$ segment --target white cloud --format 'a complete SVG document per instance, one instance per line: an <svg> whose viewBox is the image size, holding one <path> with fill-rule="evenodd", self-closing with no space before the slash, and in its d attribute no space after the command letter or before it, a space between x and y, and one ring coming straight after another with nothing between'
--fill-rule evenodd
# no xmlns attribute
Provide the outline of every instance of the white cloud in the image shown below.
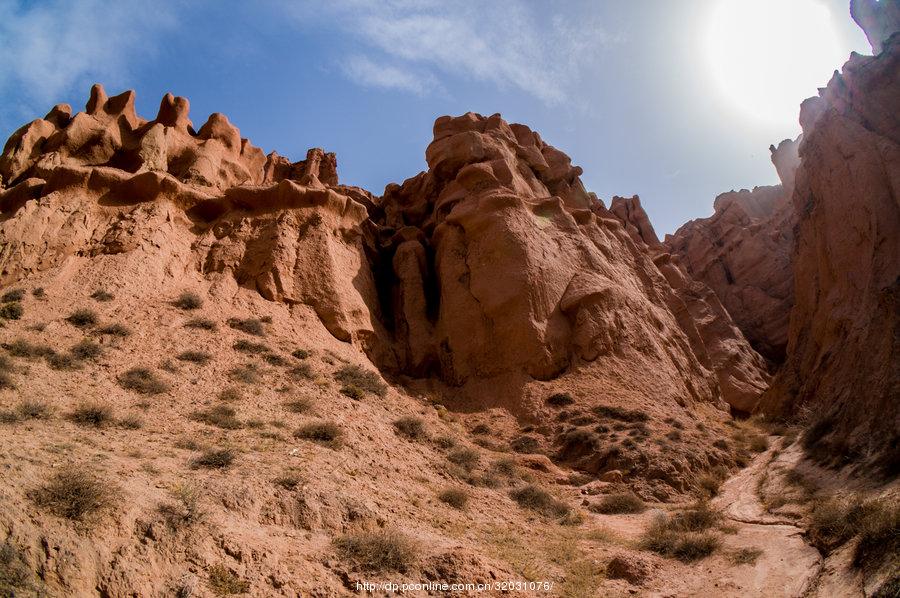
<svg viewBox="0 0 900 598"><path fill-rule="evenodd" d="M346 76L353 81L364 86L407 91L422 96L438 87L437 80L429 73L422 73L384 63L376 62L365 56L359 55L352 55L342 63L342 69Z"/></svg>
<svg viewBox="0 0 900 598"><path fill-rule="evenodd" d="M595 20L574 10L555 14L550 3L525 4L522 0L498 0L490 2L439 2L431 0L335 0L327 10L320 7L313 11L308 4L298 8L290 3L285 7L304 25L324 18L333 20L357 41L366 47L366 59L372 66L381 61L372 57L373 53L389 61L391 71L402 84L378 86L409 90L419 94L434 89L439 77L452 76L495 84L503 88L514 88L533 96L548 104L557 104L566 100L581 74L597 60L604 47L615 41ZM344 67L345 74L352 77L357 70ZM366 79L359 79L363 85L378 85Z"/></svg>
<svg viewBox="0 0 900 598"><path fill-rule="evenodd" d="M131 1L104 2L99 0L82 0L75 2L56 0L39 3L19 3L13 0L0 0L0 90L0 94L13 94L22 101L44 109L77 86L87 92L87 85L100 80L114 84L126 75L128 62L140 54L150 53L156 45L151 38L158 31L174 24L174 19L157 3Z"/></svg>

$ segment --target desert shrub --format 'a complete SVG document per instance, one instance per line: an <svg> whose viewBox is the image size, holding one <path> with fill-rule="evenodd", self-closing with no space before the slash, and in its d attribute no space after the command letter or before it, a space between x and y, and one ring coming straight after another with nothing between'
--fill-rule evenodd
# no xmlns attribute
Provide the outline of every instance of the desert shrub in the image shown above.
<svg viewBox="0 0 900 598"><path fill-rule="evenodd" d="M93 299L99 302L106 302L111 301L115 296L104 289L97 289L89 296Z"/></svg>
<svg viewBox="0 0 900 598"><path fill-rule="evenodd" d="M83 521L111 507L116 497L116 491L112 484L96 475L81 468L64 468L53 474L47 482L29 494L36 504L57 516L78 521Z"/></svg>
<svg viewBox="0 0 900 598"><path fill-rule="evenodd" d="M649 420L649 416L641 410L630 410L612 406L601 405L594 408L593 411L598 417L617 420L625 422L645 422Z"/></svg>
<svg viewBox="0 0 900 598"><path fill-rule="evenodd" d="M217 405L207 409L195 411L191 416L191 419L224 429L237 429L241 427L241 423L236 417L236 411L232 408L226 405Z"/></svg>
<svg viewBox="0 0 900 598"><path fill-rule="evenodd" d="M112 336L125 337L129 336L132 331L123 325L116 323L111 323L103 326L96 330L98 333Z"/></svg>
<svg viewBox="0 0 900 598"><path fill-rule="evenodd" d="M246 384L256 384L260 382L261 378L259 370L254 364L248 363L231 369L228 373L229 378L237 382L240 382Z"/></svg>
<svg viewBox="0 0 900 598"><path fill-rule="evenodd" d="M81 328L86 328L91 327L97 324L99 320L98 314L90 309L82 308L76 310L69 315L66 319L71 325Z"/></svg>
<svg viewBox="0 0 900 598"><path fill-rule="evenodd" d="M0 319L13 320L19 320L24 314L24 309L20 302L10 302L0 305Z"/></svg>
<svg viewBox="0 0 900 598"><path fill-rule="evenodd" d="M224 566L225 565L217 564L210 567L209 574L208 584L213 593L219 596L247 593L250 587L249 582L243 580Z"/></svg>
<svg viewBox="0 0 900 598"><path fill-rule="evenodd" d="M288 374L290 376L296 380L306 379L310 379L314 378L314 373L312 367L307 363L302 363L295 365L289 369Z"/></svg>
<svg viewBox="0 0 900 598"><path fill-rule="evenodd" d="M16 598L22 590L22 596L26 595L24 591L30 588L32 575L23 554L11 544L4 543L0 545L0 595Z"/></svg>
<svg viewBox="0 0 900 598"><path fill-rule="evenodd" d="M21 419L18 413L12 410L0 410L0 423L5 424L13 424L18 423Z"/></svg>
<svg viewBox="0 0 900 598"><path fill-rule="evenodd" d="M310 356L310 351L303 349L296 349L290 354L294 357L301 360L306 359Z"/></svg>
<svg viewBox="0 0 900 598"><path fill-rule="evenodd" d="M252 354L262 354L270 351L270 348L266 344L249 341L244 339L240 339L233 344L233 349L242 352Z"/></svg>
<svg viewBox="0 0 900 598"><path fill-rule="evenodd" d="M469 492L464 488L447 488L438 494L438 499L454 508L462 510L466 507L469 499Z"/></svg>
<svg viewBox="0 0 900 598"><path fill-rule="evenodd" d="M186 291L180 294L173 302L173 305L178 308L184 310L195 310L200 308L203 304L203 300L197 293Z"/></svg>
<svg viewBox="0 0 900 598"><path fill-rule="evenodd" d="M551 494L539 487L532 484L527 485L510 491L510 497L521 507L546 515L556 517L562 517L568 514L571 509L569 506L555 498Z"/></svg>
<svg viewBox="0 0 900 598"><path fill-rule="evenodd" d="M713 447L717 448L724 451L729 451L729 446L728 442L724 439L718 439L713 442Z"/></svg>
<svg viewBox="0 0 900 598"><path fill-rule="evenodd" d="M547 398L546 403L552 406L557 407L564 407L572 404L575 402L571 395L567 393L556 393L551 395Z"/></svg>
<svg viewBox="0 0 900 598"><path fill-rule="evenodd" d="M629 514L640 513L646 510L646 505L637 495L632 492L626 492L607 495L602 498L600 502L590 507L591 511L604 514Z"/></svg>
<svg viewBox="0 0 900 598"><path fill-rule="evenodd" d="M233 318L229 318L226 322L228 326L236 330L255 336L265 336L265 330L263 324L259 319L251 318L245 319Z"/></svg>
<svg viewBox="0 0 900 598"><path fill-rule="evenodd" d="M762 549L754 548L749 548L745 547L731 552L728 556L730 562L735 565L741 565L746 564L753 565L763 553Z"/></svg>
<svg viewBox="0 0 900 598"><path fill-rule="evenodd" d="M763 435L753 435L749 440L749 447L751 451L756 452L763 452L767 450L769 446L769 443L767 437Z"/></svg>
<svg viewBox="0 0 900 598"><path fill-rule="evenodd" d="M143 427L143 423L141 419L138 415L134 414L129 414L121 418L120 418L118 423L121 428L132 430L139 429Z"/></svg>
<svg viewBox="0 0 900 598"><path fill-rule="evenodd" d="M176 440L174 444L176 448L187 450L200 450L201 446L197 441L192 438L188 437L183 437Z"/></svg>
<svg viewBox="0 0 900 598"><path fill-rule="evenodd" d="M98 357L102 354L102 348L99 344L87 339L83 339L70 349L70 354L75 358L81 360L94 359Z"/></svg>
<svg viewBox="0 0 900 598"><path fill-rule="evenodd" d="M444 449L449 449L453 448L457 445L457 441L453 437L445 435L437 437L433 439L434 444L438 447Z"/></svg>
<svg viewBox="0 0 900 598"><path fill-rule="evenodd" d="M69 420L79 425L97 427L103 427L113 421L113 411L110 406L102 403L81 403L74 408L68 415Z"/></svg>
<svg viewBox="0 0 900 598"><path fill-rule="evenodd" d="M297 429L294 433L294 437L315 442L324 446L335 449L340 448L343 440L343 433L339 426L333 422L327 421L319 421L307 424Z"/></svg>
<svg viewBox="0 0 900 598"><path fill-rule="evenodd" d="M177 355L177 359L181 361L185 361L202 365L206 365L211 361L212 357L208 352L190 350L192 351L185 351Z"/></svg>
<svg viewBox="0 0 900 598"><path fill-rule="evenodd" d="M389 571L404 572L412 566L418 552L418 548L413 541L397 530L378 530L376 531L360 531L343 535L335 539L333 543L335 548L341 557L351 562L363 570L372 571Z"/></svg>
<svg viewBox="0 0 900 598"><path fill-rule="evenodd" d="M513 458L502 458L492 462L491 469L497 474L510 478L517 477L519 473L518 466Z"/></svg>
<svg viewBox="0 0 900 598"><path fill-rule="evenodd" d="M236 388L232 387L226 388L219 392L218 398L223 401L230 402L241 400L243 396L240 391Z"/></svg>
<svg viewBox="0 0 900 598"><path fill-rule="evenodd" d="M816 501L811 511L807 534L812 544L826 554L845 543L856 535L860 536L854 558L854 564L858 566L864 563L880 559L883 555L897 552L900 541L900 506L891 503L884 499L871 499L867 500L860 496L853 496L845 498L832 498Z"/></svg>
<svg viewBox="0 0 900 598"><path fill-rule="evenodd" d="M669 528L677 531L694 532L704 531L711 528L719 522L720 516L717 512L711 509L708 503L702 502L696 504L689 508L677 512L671 515L668 520Z"/></svg>
<svg viewBox="0 0 900 598"><path fill-rule="evenodd" d="M22 289L12 289L4 292L0 298L0 302L4 303L15 302L20 302L24 299L25 295L25 291Z"/></svg>
<svg viewBox="0 0 900 598"><path fill-rule="evenodd" d="M53 369L60 370L73 370L81 367L80 361L75 357L69 353L55 353L54 353L46 357L48 363Z"/></svg>
<svg viewBox="0 0 900 598"><path fill-rule="evenodd" d="M510 447L517 453L531 454L540 452L540 445L538 439L532 436L524 435L513 439L510 443Z"/></svg>
<svg viewBox="0 0 900 598"><path fill-rule="evenodd" d="M119 385L128 390L132 390L138 393L150 395L163 393L169 390L169 385L162 380L148 368L140 367L136 367L128 370L118 378Z"/></svg>
<svg viewBox="0 0 900 598"><path fill-rule="evenodd" d="M471 429L471 433L474 435L485 435L490 434L490 428L485 424L478 424Z"/></svg>
<svg viewBox="0 0 900 598"><path fill-rule="evenodd" d="M718 476L711 474L703 474L697 478L697 483L700 490L703 495L708 498L712 498L718 494L721 484L721 480Z"/></svg>
<svg viewBox="0 0 900 598"><path fill-rule="evenodd" d="M682 439L682 435L681 431L676 429L670 431L666 434L666 438L673 441L679 441Z"/></svg>
<svg viewBox="0 0 900 598"><path fill-rule="evenodd" d="M0 370L0 390L7 389L12 389L16 388L14 381L8 370Z"/></svg>
<svg viewBox="0 0 900 598"><path fill-rule="evenodd" d="M476 467L480 461L480 455L476 450L469 448L459 448L450 452L447 456L447 460L467 471L470 471Z"/></svg>
<svg viewBox="0 0 900 598"><path fill-rule="evenodd" d="M348 386L355 386L364 392L373 394L381 397L385 396L387 389L387 385L382 381L378 375L357 365L346 365L341 368L334 374L334 378L339 381Z"/></svg>
<svg viewBox="0 0 900 598"><path fill-rule="evenodd" d="M170 526L176 530L193 524L202 520L205 514L201 504L201 491L197 486L190 484L178 484L169 492L173 501L161 504L158 508L159 512Z"/></svg>
<svg viewBox="0 0 900 598"><path fill-rule="evenodd" d="M196 469L202 468L207 469L224 469L230 466L234 462L236 455L232 449L224 448L226 449L209 449L205 450L191 461L191 466Z"/></svg>
<svg viewBox="0 0 900 598"><path fill-rule="evenodd" d="M900 555L900 505L895 501L891 502L887 499L874 499L864 502L854 513L855 525L860 537L854 556L854 565L858 567L865 566L870 563L876 563L891 555Z"/></svg>
<svg viewBox="0 0 900 598"><path fill-rule="evenodd" d="M20 402L16 408L16 413L23 419L45 419L50 417L52 411L50 405L43 401L31 399L27 399Z"/></svg>
<svg viewBox="0 0 900 598"><path fill-rule="evenodd" d="M365 394L362 390L354 385L345 385L340 388L340 393L354 400L359 401L364 398Z"/></svg>
<svg viewBox="0 0 900 598"><path fill-rule="evenodd" d="M43 298L45 295L45 291L43 287L37 287L32 290L32 295L36 298Z"/></svg>
<svg viewBox="0 0 900 598"><path fill-rule="evenodd" d="M427 433L424 422L421 418L413 416L404 416L394 421L393 426L397 434L411 440L421 440L427 438Z"/></svg>
<svg viewBox="0 0 900 598"><path fill-rule="evenodd" d="M13 341L2 345L7 352L14 357L23 357L27 359L35 359L39 357L46 357L54 353L53 349L45 345L36 345L18 337Z"/></svg>
<svg viewBox="0 0 900 598"><path fill-rule="evenodd" d="M210 319L197 317L198 318L191 318L185 322L184 327L188 328L212 331L216 330L217 326L216 322Z"/></svg>
<svg viewBox="0 0 900 598"><path fill-rule="evenodd" d="M312 401L304 397L291 400L284 403L284 407L289 411L296 413L307 413L311 411L313 406Z"/></svg>
<svg viewBox="0 0 900 598"><path fill-rule="evenodd" d="M684 562L692 562L710 555L719 547L721 543L718 537L710 532L685 531L672 523L672 519L661 513L651 523L642 536L640 542L640 547L671 558L675 558Z"/></svg>
<svg viewBox="0 0 900 598"><path fill-rule="evenodd" d="M267 353L262 356L262 359L271 365L276 366L284 366L288 364L288 362L285 358L278 354L274 353Z"/></svg>

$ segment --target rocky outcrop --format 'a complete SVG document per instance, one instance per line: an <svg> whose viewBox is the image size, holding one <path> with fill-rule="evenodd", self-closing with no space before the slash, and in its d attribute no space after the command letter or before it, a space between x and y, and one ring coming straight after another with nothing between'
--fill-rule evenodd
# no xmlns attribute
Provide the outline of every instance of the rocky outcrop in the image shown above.
<svg viewBox="0 0 900 598"><path fill-rule="evenodd" d="M380 205L384 212L379 268L384 313L388 313L398 369L421 376L433 374L456 386L473 379L494 379L524 374L539 381L554 378L573 368L588 367L642 370L645 379L627 378L638 388L658 388L672 399L709 401L721 396L738 409L751 409L766 383L762 365L736 328L731 338L740 349L728 359L710 358L706 338L697 328L705 326L707 314L694 313L657 265L646 241L660 245L641 207L615 201L611 211L583 188L579 178L581 170L524 125L509 125L497 115L486 117L470 113L454 119L442 118L435 123L435 138L426 153L429 171L386 189ZM717 315L731 321L719 305Z"/></svg>
<svg viewBox="0 0 900 598"><path fill-rule="evenodd" d="M764 401L765 409L792 413L809 411L815 420L806 441L815 454L839 463L856 460L876 461L897 472L900 417L900 247L900 122L896 108L900 103L900 35L893 35L876 58L854 54L820 94L803 102L800 118L803 132L793 203L798 219L793 267L795 286L786 361Z"/></svg>
<svg viewBox="0 0 900 598"><path fill-rule="evenodd" d="M900 30L900 3L892 0L850 0L850 13L852 18L864 31L875 55L879 54L883 51L884 44L893 34Z"/></svg>
<svg viewBox="0 0 900 598"><path fill-rule="evenodd" d="M793 189L794 173L799 162L797 155L798 141L785 140L777 148L771 147L772 159L783 183L778 185L724 193L715 198L713 216L688 222L671 235L666 235L665 246L688 275L713 289L731 316L754 348L776 365L784 360L787 343L789 316L793 300L792 256L795 216L790 199Z"/></svg>

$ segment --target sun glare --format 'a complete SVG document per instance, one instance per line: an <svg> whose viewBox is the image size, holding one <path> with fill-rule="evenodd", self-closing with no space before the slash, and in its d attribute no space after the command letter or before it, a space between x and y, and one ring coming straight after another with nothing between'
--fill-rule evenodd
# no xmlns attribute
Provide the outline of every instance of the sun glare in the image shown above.
<svg viewBox="0 0 900 598"><path fill-rule="evenodd" d="M841 49L829 9L816 0L718 0L711 13L704 42L711 75L720 91L729 103L751 118L774 124L796 123L800 101L815 94L818 87L823 87L848 56Z"/></svg>

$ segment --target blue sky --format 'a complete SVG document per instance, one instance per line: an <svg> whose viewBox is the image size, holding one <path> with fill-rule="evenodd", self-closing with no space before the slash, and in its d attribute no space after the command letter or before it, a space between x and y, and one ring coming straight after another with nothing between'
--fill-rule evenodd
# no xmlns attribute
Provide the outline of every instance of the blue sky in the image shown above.
<svg viewBox="0 0 900 598"><path fill-rule="evenodd" d="M778 182L769 160L768 145L799 133L795 115L763 122L737 110L711 79L705 29L717 4L742 0L527 1L455 2L432 0L337 0L332 2L173 0L153 2L47 1L0 0L0 134L4 138L24 123L43 114L55 103L66 102L81 111L91 83L101 81L110 94L135 88L139 114L154 118L161 96L168 91L190 98L192 119L198 128L211 112L224 112L256 146L299 160L315 145L337 153L340 179L380 194L388 182L400 182L425 168L424 157L435 117L445 114L501 112L508 121L526 123L584 168L584 184L608 202L612 195L639 194L659 233L671 232L688 219L710 215L714 196L724 191ZM807 47L820 34L794 13L790 23L773 13L769 24L739 33L774 54L773 64ZM842 56L869 50L841 0L816 0L830 9L834 43ZM820 85L824 85L836 61L825 69ZM816 93L814 84L793 103Z"/></svg>

